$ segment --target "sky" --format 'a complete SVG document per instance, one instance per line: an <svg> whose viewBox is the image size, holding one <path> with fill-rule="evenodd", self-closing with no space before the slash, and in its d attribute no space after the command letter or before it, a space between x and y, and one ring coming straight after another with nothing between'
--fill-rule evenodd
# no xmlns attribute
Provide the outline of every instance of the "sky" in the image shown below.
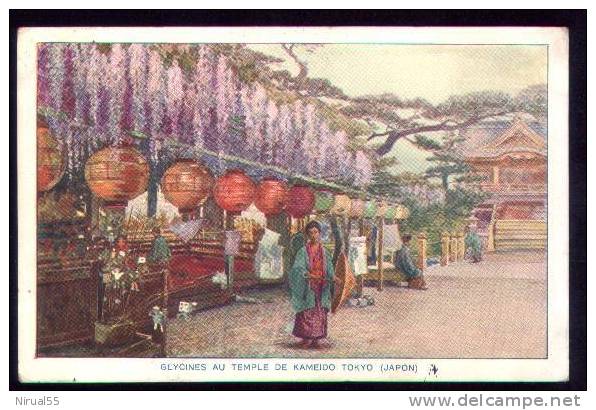
<svg viewBox="0 0 596 410"><path fill-rule="evenodd" d="M310 76L328 79L350 96L355 96L390 92L405 98L423 97L433 103L439 103L451 95L484 90L498 90L514 94L526 87L535 84L546 83L547 65L547 50L545 46L493 45L403 45L325 44L311 53L298 49L297 53L308 63ZM252 44L249 48L288 60L280 45L274 44ZM279 64L295 74L297 70L296 64Z"/></svg>
<svg viewBox="0 0 596 410"><path fill-rule="evenodd" d="M547 82L547 46L529 45L398 45L376 44L325 44L308 53L303 47L295 51L308 65L310 77L327 78L351 97L371 94L392 93L405 99L422 97L434 104L442 102L451 95L486 90L502 91L514 95L526 87ZM418 149L403 139L394 145L391 154L399 160L393 171L398 173L406 171L421 172L428 166L427 158L429 153ZM292 62L279 44L250 44L251 49L284 59L286 63L277 64L278 68L288 69L293 74L298 74L298 66Z"/></svg>

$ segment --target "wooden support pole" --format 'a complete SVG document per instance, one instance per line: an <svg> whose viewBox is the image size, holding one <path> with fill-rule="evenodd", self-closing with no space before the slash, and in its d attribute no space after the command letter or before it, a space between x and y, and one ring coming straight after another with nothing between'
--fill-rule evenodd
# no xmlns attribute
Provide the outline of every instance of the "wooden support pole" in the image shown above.
<svg viewBox="0 0 596 410"><path fill-rule="evenodd" d="M457 259L458 261L462 261L464 260L465 252L465 244L464 235L461 231L457 233L457 244L458 242L457 251Z"/></svg>
<svg viewBox="0 0 596 410"><path fill-rule="evenodd" d="M426 266L427 246L427 235L423 232L418 233L418 257L417 264L419 269L424 272Z"/></svg>
<svg viewBox="0 0 596 410"><path fill-rule="evenodd" d="M452 262L456 262L457 260L457 238L456 233L451 233L450 238L450 252L449 261Z"/></svg>
<svg viewBox="0 0 596 410"><path fill-rule="evenodd" d="M227 280L227 284L228 290L231 296L233 296L234 292L234 256L232 255L227 255L223 257L225 262L224 268L225 266L225 272Z"/></svg>
<svg viewBox="0 0 596 410"><path fill-rule="evenodd" d="M447 266L449 263L449 253L450 241L450 237L448 232L443 232L441 236L441 258L440 262L441 266Z"/></svg>
<svg viewBox="0 0 596 410"><path fill-rule="evenodd" d="M384 272L383 271L383 236L384 218L380 216L378 224L378 249L377 262L378 282L377 287L378 291L382 291L383 289Z"/></svg>
<svg viewBox="0 0 596 410"><path fill-rule="evenodd" d="M362 297L363 293L364 281L364 275L362 274L357 276L357 285L356 289L358 297ZM361 216L358 220L358 228L359 236L364 236L364 220Z"/></svg>
<svg viewBox="0 0 596 410"><path fill-rule="evenodd" d="M164 263L162 266L163 272L163 290L162 299L163 325L162 323L163 328L161 344L161 354L163 357L167 357L167 336L168 314L169 293L168 282L168 276L169 270Z"/></svg>
<svg viewBox="0 0 596 410"><path fill-rule="evenodd" d="M349 251L349 240L351 231L351 227L352 221L350 217L345 217L344 215L344 228L345 226L344 235L344 250L347 258Z"/></svg>

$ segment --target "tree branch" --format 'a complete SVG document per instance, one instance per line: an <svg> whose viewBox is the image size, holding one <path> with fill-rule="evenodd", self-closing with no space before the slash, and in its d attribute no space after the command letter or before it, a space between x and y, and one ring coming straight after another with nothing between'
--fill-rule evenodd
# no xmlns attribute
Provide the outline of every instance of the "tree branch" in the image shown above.
<svg viewBox="0 0 596 410"><path fill-rule="evenodd" d="M462 129L488 118L504 115L513 112L508 110L500 112L487 114L472 117L465 121L451 125L449 125L449 119L438 124L410 128L405 130L388 132L384 134L388 136L386 140L376 151L378 155L384 155L390 152L396 142L401 138L415 134L428 132L445 131L452 131ZM405 139L421 148L425 149L419 145L413 140L407 138ZM378 135L373 134L376 137L384 135ZM368 138L370 140L372 136Z"/></svg>
<svg viewBox="0 0 596 410"><path fill-rule="evenodd" d="M295 44L282 44L283 49L289 56L299 67L299 74L295 77L295 81L299 83L308 76L308 68L306 63L298 58L294 51Z"/></svg>

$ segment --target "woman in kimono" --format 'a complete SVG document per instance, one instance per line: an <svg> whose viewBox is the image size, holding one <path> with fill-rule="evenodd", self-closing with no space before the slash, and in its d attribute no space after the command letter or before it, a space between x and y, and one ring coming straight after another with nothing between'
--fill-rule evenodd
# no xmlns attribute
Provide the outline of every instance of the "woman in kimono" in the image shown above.
<svg viewBox="0 0 596 410"><path fill-rule="evenodd" d="M296 314L293 331L293 335L302 339L301 345L305 347L318 348L320 340L327 337L327 314L331 307L331 300L333 292L334 272L331 255L322 245L320 240L321 226L317 221L310 221L305 228L307 240L306 244L299 249L297 253L289 275L291 303Z"/></svg>

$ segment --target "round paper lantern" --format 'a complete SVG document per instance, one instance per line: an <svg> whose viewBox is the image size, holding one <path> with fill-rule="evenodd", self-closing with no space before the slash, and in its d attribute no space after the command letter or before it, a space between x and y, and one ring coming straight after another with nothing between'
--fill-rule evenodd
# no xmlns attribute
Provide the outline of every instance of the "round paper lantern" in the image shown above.
<svg viewBox="0 0 596 410"><path fill-rule="evenodd" d="M349 216L355 218L359 218L363 216L364 210L364 201L360 199L356 198L351 200L351 206Z"/></svg>
<svg viewBox="0 0 596 410"><path fill-rule="evenodd" d="M378 203L377 210L377 217L384 217L387 211L389 206L387 202L385 201L381 201Z"/></svg>
<svg viewBox="0 0 596 410"><path fill-rule="evenodd" d="M315 203L314 207L317 212L323 212L327 211L331 209L334 203L334 198L333 194L327 191L315 191Z"/></svg>
<svg viewBox="0 0 596 410"><path fill-rule="evenodd" d="M228 171L217 180L213 192L214 198L218 206L229 212L240 212L248 208L255 198L256 188L252 180L241 170L236 169Z"/></svg>
<svg viewBox="0 0 596 410"><path fill-rule="evenodd" d="M348 215L351 208L351 200L347 195L343 194L336 194L334 200L334 204L331 210L331 212L337 215Z"/></svg>
<svg viewBox="0 0 596 410"><path fill-rule="evenodd" d="M42 118L38 118L37 125L37 190L43 192L51 190L61 179L65 171L66 160L57 140L51 135L46 121Z"/></svg>
<svg viewBox="0 0 596 410"><path fill-rule="evenodd" d="M289 189L285 209L287 214L295 218L303 218L311 213L315 204L315 195L311 189L307 186L301 185L295 185Z"/></svg>
<svg viewBox="0 0 596 410"><path fill-rule="evenodd" d="M258 184L255 200L255 206L266 215L277 215L285 208L288 191L286 183L280 180L273 178L265 178Z"/></svg>
<svg viewBox="0 0 596 410"><path fill-rule="evenodd" d="M91 190L95 195L104 200L106 206L116 208L124 208L129 200L135 198L146 190L149 176L149 168L146 160L137 150L131 147L106 147L91 156L85 165L85 178Z"/></svg>
<svg viewBox="0 0 596 410"><path fill-rule="evenodd" d="M363 214L365 218L372 218L376 217L377 213L377 202L372 200L368 201L364 204L364 212Z"/></svg>
<svg viewBox="0 0 596 410"><path fill-rule="evenodd" d="M404 206L400 204L396 206L396 213L395 218L398 219L404 219L408 218L410 213L408 209Z"/></svg>
<svg viewBox="0 0 596 410"><path fill-rule="evenodd" d="M395 219L396 211L396 206L390 205L387 210L384 217L391 220Z"/></svg>
<svg viewBox="0 0 596 410"><path fill-rule="evenodd" d="M172 166L167 169L162 178L161 185L164 195L167 200L178 208L181 213L187 213L204 203L210 194L212 189L214 180L209 170L201 164L191 159L183 159L175 162Z"/></svg>

